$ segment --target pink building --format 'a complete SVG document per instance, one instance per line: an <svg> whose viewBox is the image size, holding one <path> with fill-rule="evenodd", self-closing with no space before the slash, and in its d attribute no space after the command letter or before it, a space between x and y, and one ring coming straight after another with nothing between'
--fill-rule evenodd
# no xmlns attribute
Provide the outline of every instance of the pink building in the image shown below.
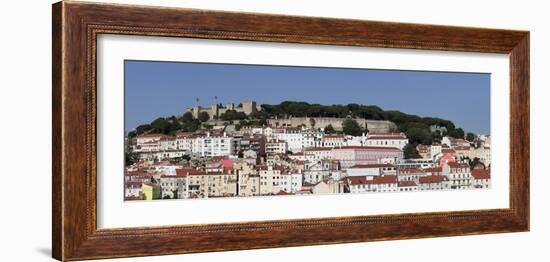
<svg viewBox="0 0 550 262"><path fill-rule="evenodd" d="M346 169L352 166L357 165L374 164L379 163L381 159L392 159L394 160L403 158L403 152L400 148L384 147L362 146L347 146L345 147L339 147L331 149L331 159L339 161L342 169Z"/></svg>

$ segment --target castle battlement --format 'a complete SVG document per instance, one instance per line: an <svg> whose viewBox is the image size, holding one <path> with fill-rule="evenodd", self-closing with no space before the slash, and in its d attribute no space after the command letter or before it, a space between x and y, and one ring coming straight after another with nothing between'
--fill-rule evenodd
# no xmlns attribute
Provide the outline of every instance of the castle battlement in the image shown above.
<svg viewBox="0 0 550 262"><path fill-rule="evenodd" d="M192 113L193 117L197 118L201 112L205 112L209 114L210 119L216 118L228 111L231 110L238 112L242 112L248 115L256 112L261 111L261 107L254 101L242 101L239 105L235 106L235 104L230 102L225 105L225 106L217 104L213 104L209 107L196 106L187 110Z"/></svg>

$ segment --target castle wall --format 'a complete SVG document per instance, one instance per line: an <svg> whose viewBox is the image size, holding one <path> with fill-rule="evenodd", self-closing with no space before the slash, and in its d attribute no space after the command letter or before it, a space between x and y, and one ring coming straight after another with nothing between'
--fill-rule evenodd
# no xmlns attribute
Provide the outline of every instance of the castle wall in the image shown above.
<svg viewBox="0 0 550 262"><path fill-rule="evenodd" d="M359 118L353 120L356 120L360 126L365 127L365 125L370 132L389 132L396 128L396 126L393 122L385 120L370 120ZM310 117L294 117L286 119L268 119L268 123L273 126L282 126L284 125L289 126L297 126L304 125L311 128ZM343 127L342 126L342 122L347 119L345 118L314 117L315 123L314 128L323 128L331 124L335 130L341 131Z"/></svg>
<svg viewBox="0 0 550 262"><path fill-rule="evenodd" d="M247 101L242 103L242 107L235 107L233 103L228 103L227 107L221 107L215 104L208 108L197 106L190 109L189 110L193 115L194 118L198 118L198 115L202 112L207 112L211 120L215 116L220 116L229 110L233 110L237 112L242 112L248 115L258 111L262 109L257 105L255 101Z"/></svg>

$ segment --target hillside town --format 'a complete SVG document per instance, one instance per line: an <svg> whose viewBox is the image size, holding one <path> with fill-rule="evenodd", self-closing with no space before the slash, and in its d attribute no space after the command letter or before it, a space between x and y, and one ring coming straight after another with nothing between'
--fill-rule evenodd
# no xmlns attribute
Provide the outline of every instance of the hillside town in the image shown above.
<svg viewBox="0 0 550 262"><path fill-rule="evenodd" d="M193 131L182 131L172 134L146 133L126 138L127 157L124 178L126 200L181 199L207 198L355 193L408 192L423 191L477 189L488 189L491 185L490 167L491 163L491 138L485 134L459 138L444 135L437 141L425 144L418 144L413 148L416 154L412 157L404 152L411 146L411 141L404 132L396 131L392 123L387 125L374 122L373 128L367 128L361 134L351 135L341 131L341 125L321 127L315 124L327 120L323 118L313 118L297 121L269 121L260 125L247 125L236 128L232 122L218 123L219 119L211 118L213 125ZM250 115L261 108L249 104L246 113ZM194 108L189 111L195 119L199 117L201 108ZM207 108L209 115L220 115L219 108ZM229 110L236 111L234 105L228 105ZM333 119L333 123L343 120Z"/></svg>

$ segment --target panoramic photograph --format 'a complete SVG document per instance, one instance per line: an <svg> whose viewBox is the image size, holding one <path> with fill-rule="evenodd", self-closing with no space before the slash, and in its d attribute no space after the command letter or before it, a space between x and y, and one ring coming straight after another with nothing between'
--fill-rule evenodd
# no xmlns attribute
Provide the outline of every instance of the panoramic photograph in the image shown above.
<svg viewBox="0 0 550 262"><path fill-rule="evenodd" d="M124 182L124 197L125 201L180 199L194 199L336 194L429 192L447 190L487 190L491 188L490 73L443 72L231 64L170 62L126 60L124 64L125 155Z"/></svg>

